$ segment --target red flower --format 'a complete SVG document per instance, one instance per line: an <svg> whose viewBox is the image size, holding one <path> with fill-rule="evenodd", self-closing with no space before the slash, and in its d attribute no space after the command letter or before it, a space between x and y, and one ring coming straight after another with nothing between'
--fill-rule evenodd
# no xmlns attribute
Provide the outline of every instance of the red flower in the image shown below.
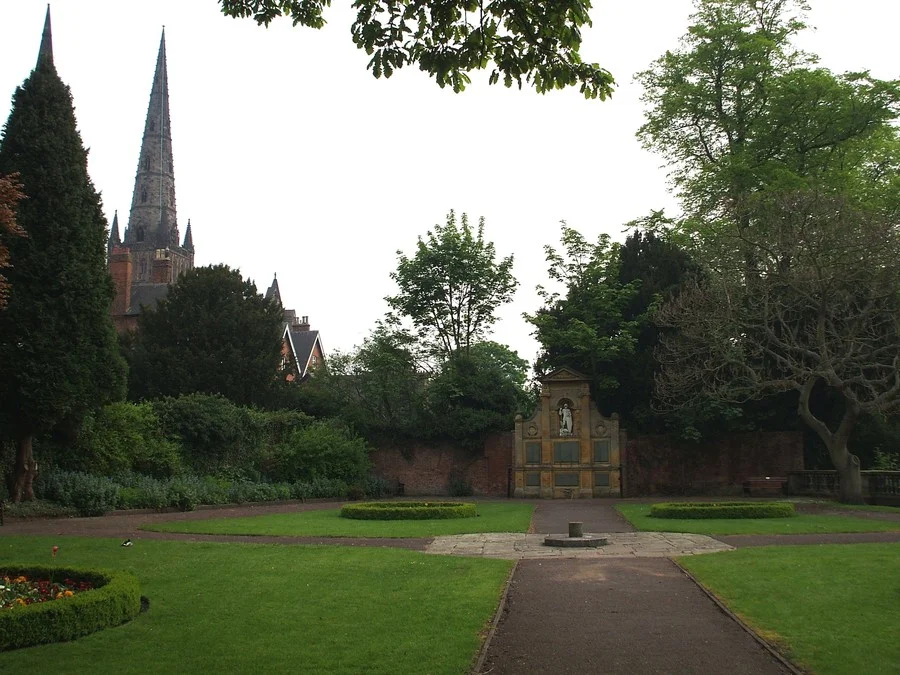
<svg viewBox="0 0 900 675"><path fill-rule="evenodd" d="M57 552L59 548L58 546L53 546L52 549L52 557L56 557Z"/></svg>

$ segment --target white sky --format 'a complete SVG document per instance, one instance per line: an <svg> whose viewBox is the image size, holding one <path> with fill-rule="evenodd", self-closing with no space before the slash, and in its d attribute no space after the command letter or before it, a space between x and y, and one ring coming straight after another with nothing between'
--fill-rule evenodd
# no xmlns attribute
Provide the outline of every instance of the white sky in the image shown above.
<svg viewBox="0 0 900 675"><path fill-rule="evenodd" d="M414 67L399 71L389 80L375 80L366 69L367 56L350 42L351 2L338 0L326 13L329 24L321 31L292 26L284 19L265 29L252 21L224 18L215 0L55 0L51 6L55 64L73 94L80 133L90 152L89 169L110 220L118 208L122 229L127 221L161 28L165 24L179 223L182 235L191 218L197 265L224 263L238 268L264 291L277 271L285 306L310 317L313 328L320 329L326 350L347 349L361 341L387 309L382 297L396 291L388 275L396 267L396 249L412 252L417 238L452 210L486 218L486 234L502 257L514 252L519 289L513 303L503 309L493 337L533 361L538 347L521 315L540 306L534 287L546 279L543 245L558 245L560 219L594 239L601 231L623 240L622 224L660 207L675 210L660 159L643 150L633 135L642 122L640 91L631 76L678 43L693 7L690 0L594 0L593 27L584 31L583 57L610 69L619 84L615 95L605 102L584 100L576 90L542 94L487 86L488 71L472 74L473 83L462 95L441 89ZM896 37L900 6L895 0L813 0L809 20L818 30L806 34L800 45L820 55L822 65L837 71L868 69L883 79L900 76ZM35 65L46 7L44 0L0 0L0 119L7 119L11 95Z"/></svg>

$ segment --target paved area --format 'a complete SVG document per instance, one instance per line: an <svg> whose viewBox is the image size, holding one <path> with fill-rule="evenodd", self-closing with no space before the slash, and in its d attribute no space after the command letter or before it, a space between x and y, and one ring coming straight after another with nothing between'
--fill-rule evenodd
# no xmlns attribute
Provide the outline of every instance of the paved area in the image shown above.
<svg viewBox="0 0 900 675"><path fill-rule="evenodd" d="M684 674L772 675L790 672L736 623L726 616L670 559L611 559L524 560L519 563L509 591L506 610L492 639L481 673L492 675L542 673L601 673L605 675Z"/></svg>
<svg viewBox="0 0 900 675"><path fill-rule="evenodd" d="M572 500L542 500L534 502L537 506L532 519L531 531L535 533L567 533L569 522L579 521L584 523L583 532L602 532L606 533L633 532L634 528L613 506L614 502L605 500L574 499Z"/></svg>
<svg viewBox="0 0 900 675"><path fill-rule="evenodd" d="M453 555L509 559L564 558L591 559L625 557L666 557L699 554L733 550L733 546L704 535L643 532L605 533L591 535L608 538L608 545L595 548L566 548L545 546L543 542L546 534L531 534L497 533L444 536L437 537L424 549L428 553L442 555Z"/></svg>

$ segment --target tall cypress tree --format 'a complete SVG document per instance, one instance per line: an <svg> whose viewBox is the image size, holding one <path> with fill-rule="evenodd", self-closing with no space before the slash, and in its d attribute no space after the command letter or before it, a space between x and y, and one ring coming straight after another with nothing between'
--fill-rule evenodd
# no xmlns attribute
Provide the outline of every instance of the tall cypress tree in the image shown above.
<svg viewBox="0 0 900 675"><path fill-rule="evenodd" d="M9 306L0 314L0 419L3 437L14 440L17 448L15 468L9 484L13 501L32 500L31 483L37 470L32 451L32 438L62 422L77 423L89 409L124 396L125 365L119 353L109 310L114 291L105 260L106 227L100 199L87 173L87 154L77 130L71 94L59 77L53 63L48 14L38 64L27 80L16 90L0 146L0 174L17 172L26 197L19 205L18 220L27 236L9 239L11 268L5 272L10 282Z"/></svg>

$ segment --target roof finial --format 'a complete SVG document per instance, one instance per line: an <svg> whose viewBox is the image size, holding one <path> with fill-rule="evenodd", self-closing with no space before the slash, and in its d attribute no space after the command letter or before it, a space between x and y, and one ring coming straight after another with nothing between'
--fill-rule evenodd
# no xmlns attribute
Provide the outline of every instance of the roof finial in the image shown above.
<svg viewBox="0 0 900 675"><path fill-rule="evenodd" d="M53 67L52 39L51 27L50 8L49 2L47 8L39 53L36 65L36 70L43 65Z"/></svg>

